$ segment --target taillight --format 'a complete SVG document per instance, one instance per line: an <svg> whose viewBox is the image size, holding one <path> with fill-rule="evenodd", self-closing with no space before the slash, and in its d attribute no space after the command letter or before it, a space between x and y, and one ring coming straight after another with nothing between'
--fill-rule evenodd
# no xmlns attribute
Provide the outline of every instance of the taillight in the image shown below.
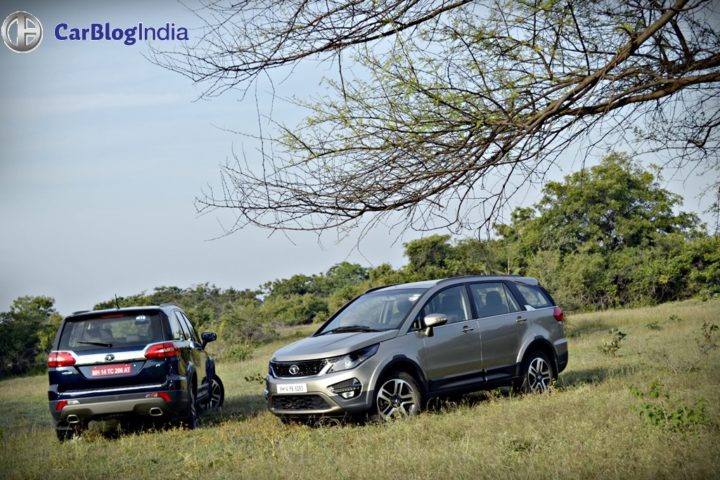
<svg viewBox="0 0 720 480"><path fill-rule="evenodd" d="M68 401L66 400L62 400L58 402L56 406L56 411L62 411L62 410L66 405L67 407Z"/></svg>
<svg viewBox="0 0 720 480"><path fill-rule="evenodd" d="M145 358L150 359L159 359L172 357L180 355L180 349L176 347L174 343L170 342L163 342L165 343L156 344L149 347L145 354Z"/></svg>
<svg viewBox="0 0 720 480"><path fill-rule="evenodd" d="M47 367L55 367L70 366L75 365L76 361L74 357L71 352L65 351L55 351L50 353L47 363Z"/></svg>
<svg viewBox="0 0 720 480"><path fill-rule="evenodd" d="M553 311L553 315L556 320L556 321L561 322L564 320L564 314L563 310L559 307L555 306Z"/></svg>
<svg viewBox="0 0 720 480"><path fill-rule="evenodd" d="M165 392L153 392L145 395L146 398L159 398L163 399L163 400L168 403L172 401L169 394Z"/></svg>

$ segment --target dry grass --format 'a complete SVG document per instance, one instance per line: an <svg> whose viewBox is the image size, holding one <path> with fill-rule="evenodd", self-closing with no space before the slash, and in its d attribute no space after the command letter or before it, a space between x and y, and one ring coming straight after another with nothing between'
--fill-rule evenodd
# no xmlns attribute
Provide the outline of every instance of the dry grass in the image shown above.
<svg viewBox="0 0 720 480"><path fill-rule="evenodd" d="M405 478L720 478L720 350L703 355L697 345L703 321L720 324L720 301L690 301L648 308L575 315L568 320L571 362L551 394L513 398L497 391L469 396L461 403L405 421L388 424L326 428L286 426L265 411L259 384L245 381L243 377L266 371L267 358L282 342L263 347L247 362L221 365L220 373L226 384L227 400L223 413L203 418L201 428L194 431L171 430L109 437L96 430L63 445L56 441L45 400L46 376L0 381L0 401L5 409L1 421L0 478L168 478L201 476L205 478ZM630 385L645 389L654 380L661 380L670 398L662 401L670 407L693 406L701 398L706 401L706 422L674 428L649 424L636 411L641 401L630 394ZM613 326L628 334L614 358L603 354L599 348Z"/></svg>

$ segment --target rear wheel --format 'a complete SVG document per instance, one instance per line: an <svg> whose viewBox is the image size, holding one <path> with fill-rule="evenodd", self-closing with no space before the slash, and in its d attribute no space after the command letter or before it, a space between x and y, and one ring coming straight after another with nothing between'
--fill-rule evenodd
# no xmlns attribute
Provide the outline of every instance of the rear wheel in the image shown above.
<svg viewBox="0 0 720 480"><path fill-rule="evenodd" d="M66 423L56 424L56 435L59 441L64 441L73 439L75 437L80 435L84 429L82 425L78 424L70 425Z"/></svg>
<svg viewBox="0 0 720 480"><path fill-rule="evenodd" d="M406 372L393 372L380 382L375 395L375 415L378 420L388 420L417 415L420 411L421 402L422 400L419 388L414 378Z"/></svg>
<svg viewBox="0 0 720 480"><path fill-rule="evenodd" d="M183 415L180 420L180 425L185 428L190 429L194 429L197 425L197 420L198 416L197 409L197 405L195 395L195 390L192 383L188 383L188 404Z"/></svg>
<svg viewBox="0 0 720 480"><path fill-rule="evenodd" d="M540 351L533 351L523 360L522 375L517 390L521 393L541 393L547 391L554 379L554 372L549 359L546 354Z"/></svg>

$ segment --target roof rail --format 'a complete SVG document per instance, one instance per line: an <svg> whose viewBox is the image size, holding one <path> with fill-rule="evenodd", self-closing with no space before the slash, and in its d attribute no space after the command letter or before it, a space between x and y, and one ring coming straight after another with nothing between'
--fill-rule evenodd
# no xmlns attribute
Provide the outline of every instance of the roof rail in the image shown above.
<svg viewBox="0 0 720 480"><path fill-rule="evenodd" d="M365 291L364 293L370 293L370 292L385 288L397 285L399 284L387 284L389 285L385 285L374 287L373 287Z"/></svg>
<svg viewBox="0 0 720 480"><path fill-rule="evenodd" d="M91 311L89 310L79 310L71 313L71 315L76 315L84 313L87 313Z"/></svg>
<svg viewBox="0 0 720 480"><path fill-rule="evenodd" d="M477 274L473 275L461 275L449 277L438 280L438 284L440 284L459 279L466 278L483 277L494 276L498 276L496 275Z"/></svg>
<svg viewBox="0 0 720 480"><path fill-rule="evenodd" d="M163 307L172 306L179 307L176 303L172 302L166 302L162 303L158 306Z"/></svg>
<svg viewBox="0 0 720 480"><path fill-rule="evenodd" d="M459 279L468 278L477 278L481 277L492 278L503 278L514 279L522 282L531 284L536 285L539 283L536 278L513 274L478 274L476 275L463 275L445 278L438 281L438 284L440 284Z"/></svg>

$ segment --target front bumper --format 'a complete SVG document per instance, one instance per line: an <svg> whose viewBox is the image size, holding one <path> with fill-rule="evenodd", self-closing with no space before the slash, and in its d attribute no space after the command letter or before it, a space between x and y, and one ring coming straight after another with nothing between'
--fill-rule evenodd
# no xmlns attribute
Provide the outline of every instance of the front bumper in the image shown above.
<svg viewBox="0 0 720 480"><path fill-rule="evenodd" d="M372 401L372 392L368 390L368 380L358 373L358 369L348 371L307 377L287 378L278 378L268 374L264 394L270 412L278 416L291 417L322 416L340 416L361 414L370 409ZM344 398L331 387L346 382L350 382L355 378L360 385L355 395L348 399ZM298 385L305 384L306 391L302 393L278 393L278 387L282 385Z"/></svg>

